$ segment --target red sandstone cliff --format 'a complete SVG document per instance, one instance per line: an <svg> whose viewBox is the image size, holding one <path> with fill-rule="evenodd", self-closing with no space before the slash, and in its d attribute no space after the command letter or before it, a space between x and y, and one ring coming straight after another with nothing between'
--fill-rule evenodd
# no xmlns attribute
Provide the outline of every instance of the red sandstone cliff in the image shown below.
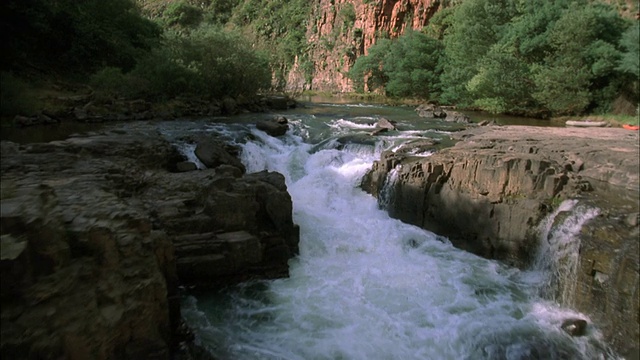
<svg viewBox="0 0 640 360"><path fill-rule="evenodd" d="M420 29L428 24L429 20L442 6L442 2L437 0L318 0L314 6L308 24L307 35L309 51L299 57L288 77L287 87L289 91L311 90L344 92L352 90L352 85L346 74L359 55L365 54L378 38L388 36L392 38L400 35L409 29Z"/></svg>

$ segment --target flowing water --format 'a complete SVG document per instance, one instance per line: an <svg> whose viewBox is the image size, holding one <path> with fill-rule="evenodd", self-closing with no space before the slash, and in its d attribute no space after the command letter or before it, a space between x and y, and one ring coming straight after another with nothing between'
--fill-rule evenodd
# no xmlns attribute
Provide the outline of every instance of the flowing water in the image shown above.
<svg viewBox="0 0 640 360"><path fill-rule="evenodd" d="M454 248L446 238L390 218L375 199L359 189L359 181L382 151L412 139L428 137L447 144L450 131L458 130L456 125L412 119L410 112L385 113L388 109L382 106L326 105L286 112L291 127L287 135L275 139L256 129L248 118L217 119L217 123L194 124L242 146L242 159L249 172L268 170L283 173L293 200L294 220L301 229L300 255L290 261L290 278L251 282L213 292L194 292L184 298L183 315L194 329L198 341L221 359L585 359L604 359L615 358L602 341L598 329L589 324L586 336L572 338L560 328L566 318L589 318L565 307L547 290L566 267L542 261L529 271L517 270ZM555 257L553 247L563 243L562 251L574 251L575 228L588 219L594 210L580 210L564 222L557 219L541 231L548 246L541 250L541 258ZM368 135L379 115L398 121L398 129L373 139ZM569 202L563 210L571 212L580 206Z"/></svg>

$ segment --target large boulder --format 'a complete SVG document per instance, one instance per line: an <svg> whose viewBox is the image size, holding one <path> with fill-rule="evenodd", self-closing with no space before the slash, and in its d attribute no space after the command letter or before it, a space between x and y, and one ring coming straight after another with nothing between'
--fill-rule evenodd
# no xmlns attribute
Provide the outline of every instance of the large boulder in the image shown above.
<svg viewBox="0 0 640 360"><path fill-rule="evenodd" d="M396 128L395 124L391 121L385 118L381 117L375 124L375 128L371 135L376 135L382 132L385 132L395 130Z"/></svg>
<svg viewBox="0 0 640 360"><path fill-rule="evenodd" d="M224 165L230 165L239 169L244 173L245 168L241 161L237 157L232 155L228 150L225 145L214 139L204 139L199 141L195 150L195 154L202 163L209 168L215 168Z"/></svg>
<svg viewBox="0 0 640 360"><path fill-rule="evenodd" d="M30 174L21 174L21 185L1 200L2 244L1 276L2 286L1 300L2 336L0 351L3 358L25 358L56 359L60 358L127 359L152 358L169 360L172 328L169 307L169 284L175 286L175 264L172 257L172 248L165 234L151 229L150 221L145 214L123 204L118 197L76 177L60 177L47 179L52 185L43 185ZM3 172L3 182L13 180Z"/></svg>
<svg viewBox="0 0 640 360"><path fill-rule="evenodd" d="M288 121L284 116L279 116L272 119L266 120L258 120L256 123L257 130L258 129L265 132L270 135L275 137L285 135L288 129Z"/></svg>
<svg viewBox="0 0 640 360"><path fill-rule="evenodd" d="M431 118L446 118L447 114L442 108L436 105L432 104L423 104L418 106L415 110L420 117Z"/></svg>

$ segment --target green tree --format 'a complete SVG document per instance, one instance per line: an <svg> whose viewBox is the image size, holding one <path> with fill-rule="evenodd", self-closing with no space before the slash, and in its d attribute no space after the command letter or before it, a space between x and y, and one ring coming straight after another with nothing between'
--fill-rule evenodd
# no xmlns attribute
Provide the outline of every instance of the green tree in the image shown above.
<svg viewBox="0 0 640 360"><path fill-rule="evenodd" d="M636 22L625 31L620 40L620 45L624 50L617 69L625 73L635 76L636 82L640 76L640 28Z"/></svg>
<svg viewBox="0 0 640 360"><path fill-rule="evenodd" d="M441 101L447 103L456 104L464 106L473 103L473 99L467 88L467 83L478 73L478 61L483 58L496 43L502 38L511 19L515 16L516 12L514 1L508 0L467 0L458 5L450 16L443 40L445 47L445 57L441 82L443 86Z"/></svg>
<svg viewBox="0 0 640 360"><path fill-rule="evenodd" d="M391 51L392 42L388 39L379 39L377 43L370 47L367 55L359 57L349 71L348 76L352 80L357 91L365 91L363 90L374 91L384 88L389 79L383 69L385 55Z"/></svg>
<svg viewBox="0 0 640 360"><path fill-rule="evenodd" d="M516 56L512 48L496 45L478 62L478 72L467 84L467 89L474 100L474 105L479 108L494 113L525 113L532 105L534 101L531 94L532 81L528 64Z"/></svg>
<svg viewBox="0 0 640 360"><path fill-rule="evenodd" d="M427 99L436 97L440 90L440 84L442 48L441 42L419 32L409 32L397 39L392 41L390 50L386 54L383 60L383 71L388 79L385 88L387 94L392 96L405 97L413 96Z"/></svg>
<svg viewBox="0 0 640 360"><path fill-rule="evenodd" d="M191 5L185 1L171 2L162 13L162 21L168 26L178 26L186 28L191 28L196 27L203 21L203 11L198 7Z"/></svg>
<svg viewBox="0 0 640 360"><path fill-rule="evenodd" d="M350 71L349 76L352 80L357 90L362 91L366 82L367 90L374 91L383 88L388 96L429 98L438 94L440 87L439 81L440 73L440 59L442 55L442 43L420 32L409 32L404 35L392 40L386 39L381 39L373 46L369 50L368 54L357 59Z"/></svg>
<svg viewBox="0 0 640 360"><path fill-rule="evenodd" d="M536 85L536 90L533 95L541 104L556 114L571 114L597 108L604 109L612 99L621 86L619 73L616 69L621 54L617 47L620 37L628 25L612 8L603 4L578 4L574 3L563 12L561 17L550 30L549 39L551 50L546 57L543 66L536 66L533 77Z"/></svg>

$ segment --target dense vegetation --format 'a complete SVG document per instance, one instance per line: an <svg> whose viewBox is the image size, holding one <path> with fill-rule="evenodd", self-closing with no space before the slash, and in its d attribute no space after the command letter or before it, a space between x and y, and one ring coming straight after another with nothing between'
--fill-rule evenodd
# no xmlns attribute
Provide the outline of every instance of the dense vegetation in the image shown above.
<svg viewBox="0 0 640 360"><path fill-rule="evenodd" d="M369 90L382 88L391 96L415 96L443 103L476 108L498 113L550 115L575 114L586 112L607 112L615 97L625 92L638 104L638 23L622 18L616 10L607 4L585 0L466 0L458 5L439 13L420 37L411 32L397 39L380 41L370 49L369 54L357 60L349 74L357 85L363 85L365 77ZM416 52L404 49L421 49Z"/></svg>
<svg viewBox="0 0 640 360"><path fill-rule="evenodd" d="M265 89L283 89L287 74L297 59L306 74L312 74L313 65L307 57L310 49L305 34L312 16L312 2L306 0L61 0L5 0L0 4L1 30L9 35L1 44L2 98L2 115L28 112L31 97L23 95L35 81L52 75L70 81L88 84L105 97L143 98L161 100L181 95L214 98L254 94ZM615 97L624 96L638 104L639 35L637 22L623 19L612 6L589 0L465 0L442 2L451 5L435 15L426 29L408 33L396 39L380 39L365 56L358 58L349 74L358 90L379 90L393 97L414 97L501 113L552 115L607 112ZM355 8L348 3L338 10L346 26L352 26L356 18Z"/></svg>
<svg viewBox="0 0 640 360"><path fill-rule="evenodd" d="M2 115L33 112L34 104L25 100L40 80L53 77L76 83L89 84L104 97L142 97L153 100L168 99L179 95L218 98L226 96L252 95L271 86L272 69L267 55L251 45L250 39L239 30L222 28L222 23L229 19L233 7L240 5L238 1L212 0L206 8L198 7L184 1L161 3L159 12L143 15L134 0L86 0L82 1L70 0L49 1L45 0L5 0L0 6L3 33L12 34L2 42Z"/></svg>

